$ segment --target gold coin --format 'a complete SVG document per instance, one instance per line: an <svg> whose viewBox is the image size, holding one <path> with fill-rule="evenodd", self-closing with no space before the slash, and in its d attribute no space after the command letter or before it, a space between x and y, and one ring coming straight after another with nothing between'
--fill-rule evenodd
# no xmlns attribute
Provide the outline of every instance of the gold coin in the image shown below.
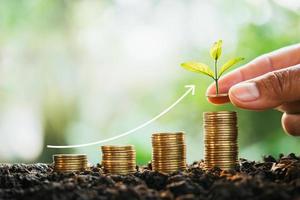
<svg viewBox="0 0 300 200"><path fill-rule="evenodd" d="M130 169L134 169L137 167L134 165L123 166L111 165L104 165L102 166L106 169L116 169L114 170L120 169L124 169L129 170Z"/></svg>
<svg viewBox="0 0 300 200"><path fill-rule="evenodd" d="M172 136L170 137L175 136L184 136L184 132L163 132L165 133L162 132L160 133L154 133L153 132L152 137L169 137Z"/></svg>
<svg viewBox="0 0 300 200"><path fill-rule="evenodd" d="M87 162L87 159L77 159L79 160L73 159L55 159L52 161L57 162Z"/></svg>
<svg viewBox="0 0 300 200"><path fill-rule="evenodd" d="M81 157L86 158L86 154L54 154L53 157L60 158L77 157L75 158Z"/></svg>
<svg viewBox="0 0 300 200"><path fill-rule="evenodd" d="M67 169L67 167L63 168L59 168L61 167L57 168L55 166L54 170L57 171L68 171L66 170L73 171L83 171L87 168L82 167L78 168L80 167L76 168L72 168L68 167Z"/></svg>
<svg viewBox="0 0 300 200"><path fill-rule="evenodd" d="M232 133L231 134L225 135L226 134L220 135L213 134L211 135L206 135L204 139L204 140L208 141L212 141L216 139L227 139L228 143L230 141L236 141L238 137L238 136ZM207 134L206 132L205 134Z"/></svg>
<svg viewBox="0 0 300 200"><path fill-rule="evenodd" d="M111 166L115 167L113 166L119 167L117 166L123 167L136 166L136 164L134 163L129 163L119 164L119 165L115 163L103 162L102 160L102 164L105 168L106 165L106 167Z"/></svg>
<svg viewBox="0 0 300 200"><path fill-rule="evenodd" d="M204 124L203 122L204 132L204 146L205 150L204 155L204 160L206 168L211 168L217 166L223 169L231 169L236 165L238 156L238 147L237 142L238 136L237 116L236 112L226 111L221 111L217 112L207 112L203 113L203 118Z"/></svg>
<svg viewBox="0 0 300 200"><path fill-rule="evenodd" d="M177 132L173 133L154 133L152 136L152 166L153 170L166 173L169 173L177 171L186 169L186 149L184 133L180 132Z"/></svg>
<svg viewBox="0 0 300 200"><path fill-rule="evenodd" d="M239 155L234 151L223 151L221 152L207 152L205 153L205 157L209 157L210 155L210 157L214 156L229 155L233 155L234 156Z"/></svg>
<svg viewBox="0 0 300 200"><path fill-rule="evenodd" d="M206 150L209 149L215 149L213 148L220 149L229 149L236 148L239 146L235 145L228 145L222 144L224 145L218 144L204 144L204 148L205 146Z"/></svg>
<svg viewBox="0 0 300 200"><path fill-rule="evenodd" d="M134 147L135 146L129 145L125 146L103 146L101 147L102 153L102 165L105 171L112 174L127 174L132 173L136 171L136 153Z"/></svg>
<svg viewBox="0 0 300 200"><path fill-rule="evenodd" d="M231 144L207 144L207 142L204 146L206 147L204 148L210 148L214 149L213 148L219 149L222 148L220 149L225 148L223 149L231 148L229 149L233 148L237 148L237 145Z"/></svg>
<svg viewBox="0 0 300 200"><path fill-rule="evenodd" d="M104 169L104 172L111 174L115 174L124 175L134 173L138 170L126 170L120 169L114 170L108 169Z"/></svg>
<svg viewBox="0 0 300 200"><path fill-rule="evenodd" d="M162 141L158 142L156 141L152 141L153 146L159 147L163 147L168 146L172 147L185 146L185 142L184 144L183 140L179 141L178 142L176 141L172 142L174 141Z"/></svg>
<svg viewBox="0 0 300 200"><path fill-rule="evenodd" d="M165 161L174 160L185 160L186 156L184 155L175 155L167 157L162 156L158 156L154 155L152 156L152 160L167 160Z"/></svg>
<svg viewBox="0 0 300 200"><path fill-rule="evenodd" d="M210 153L205 153L205 157L215 157L213 156L217 157L221 157L219 158L225 157L232 156L230 157L237 156L237 155L238 154L233 151L229 152L229 151L227 152L220 152L214 153L216 152Z"/></svg>
<svg viewBox="0 0 300 200"><path fill-rule="evenodd" d="M59 162L54 162L54 165L58 165L56 166L61 165L87 165L86 161L84 164L84 162L80 163L73 163Z"/></svg>
<svg viewBox="0 0 300 200"><path fill-rule="evenodd" d="M106 166L106 167L110 166L114 166L118 167L118 166L122 167L135 166L137 165L134 163L129 163L119 164L110 162L106 162L102 161L102 165Z"/></svg>
<svg viewBox="0 0 300 200"><path fill-rule="evenodd" d="M134 158L137 156L134 154L108 154L104 153L102 156L104 159L104 157L111 158Z"/></svg>
<svg viewBox="0 0 300 200"><path fill-rule="evenodd" d="M163 150L158 150L156 149L152 151L152 154L155 155L163 155L178 154L185 154L186 150L182 148L175 149L171 149L167 148Z"/></svg>
<svg viewBox="0 0 300 200"><path fill-rule="evenodd" d="M237 130L228 128L229 129L222 128L224 129L220 129L214 128L216 129L207 129L203 132L207 135L205 136L224 136L237 135Z"/></svg>
<svg viewBox="0 0 300 200"><path fill-rule="evenodd" d="M125 152L135 152L135 149L130 148L132 149L123 149L117 148L119 149L102 149L101 151L105 152L109 152L113 153L122 152L120 153Z"/></svg>
<svg viewBox="0 0 300 200"><path fill-rule="evenodd" d="M106 153L102 154L102 158L105 158L106 157L110 159L116 159L121 158L119 159L130 158L134 158L137 156L135 155L129 154L125 155L127 154L122 155L118 154L114 155L115 154L104 154Z"/></svg>
<svg viewBox="0 0 300 200"><path fill-rule="evenodd" d="M136 166L129 166L125 167L115 166L107 166L103 168L110 171L125 170L123 171L127 170L128 171L137 169L136 168Z"/></svg>
<svg viewBox="0 0 300 200"><path fill-rule="evenodd" d="M165 164L172 163L184 163L186 162L182 159L176 159L164 160L152 159L152 160L154 164L161 163L167 163Z"/></svg>
<svg viewBox="0 0 300 200"><path fill-rule="evenodd" d="M87 163L55 163L57 162L53 163L56 165L54 166L64 166L68 165L73 166L78 166L87 165Z"/></svg>
<svg viewBox="0 0 300 200"><path fill-rule="evenodd" d="M132 145L119 146L115 145L107 145L105 146L101 146L102 151L103 150L108 150L106 149L111 150L130 150L134 149L134 146Z"/></svg>
<svg viewBox="0 0 300 200"><path fill-rule="evenodd" d="M154 166L151 168L155 171L172 171L185 170L186 168L186 166L177 166L167 165L165 166Z"/></svg>
<svg viewBox="0 0 300 200"><path fill-rule="evenodd" d="M87 157L85 154L54 154L53 157L54 170L57 171L65 172L70 171L81 171L86 169L88 164Z"/></svg>

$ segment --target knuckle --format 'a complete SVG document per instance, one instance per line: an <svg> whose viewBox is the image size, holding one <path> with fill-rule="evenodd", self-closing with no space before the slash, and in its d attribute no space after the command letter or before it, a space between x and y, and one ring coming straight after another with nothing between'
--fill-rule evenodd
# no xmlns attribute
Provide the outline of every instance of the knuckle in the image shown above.
<svg viewBox="0 0 300 200"><path fill-rule="evenodd" d="M266 76L262 79L261 80L261 87L265 88L263 89L265 90L277 97L277 98L283 96L285 89L287 86L288 85L289 73L285 71L274 71L266 74Z"/></svg>
<svg viewBox="0 0 300 200"><path fill-rule="evenodd" d="M274 87L277 92L278 95L282 95L284 93L286 85L287 87L289 83L288 79L289 81L289 72L287 71L275 71L273 72L272 72L270 76L271 76L273 81Z"/></svg>

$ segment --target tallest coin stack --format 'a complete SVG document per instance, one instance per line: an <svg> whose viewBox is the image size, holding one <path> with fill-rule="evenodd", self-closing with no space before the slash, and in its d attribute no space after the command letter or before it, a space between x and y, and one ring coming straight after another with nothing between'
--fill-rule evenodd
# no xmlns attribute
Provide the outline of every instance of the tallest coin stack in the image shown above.
<svg viewBox="0 0 300 200"><path fill-rule="evenodd" d="M214 167L218 167L224 170L228 170L234 168L237 163L238 155L238 148L237 141L238 133L237 120L237 116L236 112L224 111L217 112L207 112L203 113L204 127L205 161L205 165L207 169L213 168Z"/></svg>

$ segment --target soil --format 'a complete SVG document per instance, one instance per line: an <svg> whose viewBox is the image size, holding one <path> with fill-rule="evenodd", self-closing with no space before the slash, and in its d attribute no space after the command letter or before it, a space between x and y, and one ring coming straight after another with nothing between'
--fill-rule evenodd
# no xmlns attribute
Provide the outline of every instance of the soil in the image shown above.
<svg viewBox="0 0 300 200"><path fill-rule="evenodd" d="M51 199L56 200L97 199L149 199L165 199L187 200L194 199L207 200L211 199L218 200L228 199L232 200L237 199L249 199L253 200L264 199L289 199L300 200L300 158L294 154L290 154L286 156L282 155L277 159L271 156L265 156L262 162L253 162L242 158L234 171L223 171L217 168L206 171L203 167L203 161L195 162L184 172L179 172L169 175L151 171L151 163L145 167L137 167L138 171L134 174L124 176L104 174L100 165L91 167L91 170L78 173L61 173L53 172L52 165L37 163L39 164L0 164L0 199L45 200Z"/></svg>

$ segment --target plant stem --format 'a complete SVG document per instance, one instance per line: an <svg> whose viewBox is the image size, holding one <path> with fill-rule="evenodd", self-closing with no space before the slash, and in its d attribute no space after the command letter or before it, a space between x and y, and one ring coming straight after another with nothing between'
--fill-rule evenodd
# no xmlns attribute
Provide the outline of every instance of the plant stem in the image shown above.
<svg viewBox="0 0 300 200"><path fill-rule="evenodd" d="M214 80L215 78L216 91L216 95L220 94L219 93L218 77L218 72L217 63L217 59L215 59L214 66L215 76Z"/></svg>

